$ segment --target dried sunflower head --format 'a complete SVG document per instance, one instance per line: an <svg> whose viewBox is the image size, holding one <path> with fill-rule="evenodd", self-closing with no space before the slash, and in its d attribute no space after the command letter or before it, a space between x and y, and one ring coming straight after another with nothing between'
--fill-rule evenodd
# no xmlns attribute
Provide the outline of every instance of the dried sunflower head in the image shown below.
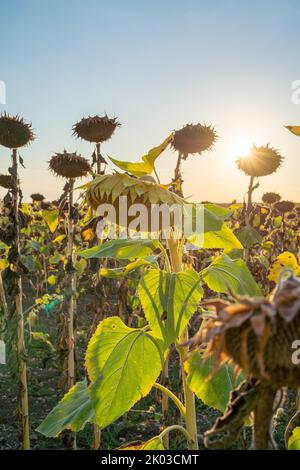
<svg viewBox="0 0 300 470"><path fill-rule="evenodd" d="M274 206L278 212L282 213L283 214L291 211L295 208L295 204L291 201L278 201Z"/></svg>
<svg viewBox="0 0 300 470"><path fill-rule="evenodd" d="M49 167L52 172L57 176L61 176L67 178L80 178L86 176L91 170L88 160L82 157L75 152L73 153L68 153L65 149L63 153L57 153L50 159L49 163Z"/></svg>
<svg viewBox="0 0 300 470"><path fill-rule="evenodd" d="M268 143L266 146L256 147L254 144L249 155L245 157L239 157L237 161L237 165L239 169L243 171L246 175L254 177L260 177L269 175L277 171L281 164L284 159L280 154L278 150L271 148Z"/></svg>
<svg viewBox="0 0 300 470"><path fill-rule="evenodd" d="M296 213L291 212L291 213L288 214L287 217L288 220L296 220L298 218Z"/></svg>
<svg viewBox="0 0 300 470"><path fill-rule="evenodd" d="M15 116L11 116L3 112L0 117L0 144L8 148L13 149L19 148L25 146L34 140L34 135L31 124L26 123L24 120L17 115Z"/></svg>
<svg viewBox="0 0 300 470"><path fill-rule="evenodd" d="M277 193L273 192L268 192L262 195L262 201L267 204L273 204L280 201L281 200L281 196Z"/></svg>
<svg viewBox="0 0 300 470"><path fill-rule="evenodd" d="M106 115L102 117L98 115L82 119L73 126L73 133L76 137L90 142L99 143L103 142L111 138L116 128L121 125L117 120L117 118L110 118Z"/></svg>
<svg viewBox="0 0 300 470"><path fill-rule="evenodd" d="M300 338L300 280L290 274L288 278L280 281L273 295L269 298L254 299L246 298L241 298L238 304L227 304L218 300L209 303L217 308L217 319L209 320L204 329L190 341L194 346L204 343L208 343L207 354L215 354L218 363L228 360L232 360L250 377L267 382L278 388L285 386L296 388L300 386L300 367L292 362L292 343Z"/></svg>
<svg viewBox="0 0 300 470"><path fill-rule="evenodd" d="M182 154L184 159L188 157L189 154L200 154L206 150L210 151L217 139L217 134L214 128L210 124L209 126L198 123L199 124L188 124L181 129L175 131L173 140L171 144L174 150L175 150Z"/></svg>
<svg viewBox="0 0 300 470"><path fill-rule="evenodd" d="M43 201L41 201L41 209L46 210L50 209L51 207L51 202Z"/></svg>
<svg viewBox="0 0 300 470"><path fill-rule="evenodd" d="M1 174L0 175L0 186L6 189L11 189L12 187L12 179L11 175Z"/></svg>
<svg viewBox="0 0 300 470"><path fill-rule="evenodd" d="M44 200L45 198L42 194L38 193L34 193L30 195L31 199L36 202L40 202Z"/></svg>

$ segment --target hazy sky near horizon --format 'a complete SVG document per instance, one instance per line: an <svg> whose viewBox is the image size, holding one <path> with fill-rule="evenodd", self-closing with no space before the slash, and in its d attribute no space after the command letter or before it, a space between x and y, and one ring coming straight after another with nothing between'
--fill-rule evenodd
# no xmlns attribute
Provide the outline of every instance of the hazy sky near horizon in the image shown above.
<svg viewBox="0 0 300 470"><path fill-rule="evenodd" d="M80 0L13 0L9 1L0 0L0 79L6 83L7 92L6 105L0 105L0 111L18 113L33 124L38 139L30 146L20 151L27 169L20 171L25 199L33 192L42 192L49 199L57 198L64 184L47 170L47 162L53 153L66 149L90 157L94 147L71 136L71 126L82 117L95 114L117 116L122 124L112 139L103 145L102 152L118 159L136 161L152 147L159 144L171 131L191 122L213 123L219 135L219 140L212 152L190 157L183 165L184 193L195 200L230 201L234 199L242 200L246 191L248 179L236 169L235 155L249 144L263 145L269 142L285 156L284 165L276 174L262 179L256 197L267 191L277 191L286 199L300 200L300 139L287 131L283 125L300 124L300 105L292 103L292 83L300 78L299 46L300 34L300 0L150 0ZM171 182L177 155L169 150L159 160L158 167L162 182ZM4 172L10 162L10 150L0 147L0 171Z"/></svg>

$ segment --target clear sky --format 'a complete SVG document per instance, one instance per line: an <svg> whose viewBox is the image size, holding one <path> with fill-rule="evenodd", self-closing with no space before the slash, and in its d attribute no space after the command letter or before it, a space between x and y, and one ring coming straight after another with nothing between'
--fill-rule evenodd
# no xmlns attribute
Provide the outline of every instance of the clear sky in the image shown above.
<svg viewBox="0 0 300 470"><path fill-rule="evenodd" d="M88 157L92 154L92 145L74 139L71 134L71 125L85 115L94 114L118 116L122 126L103 147L103 153L125 160L136 160L150 148L158 144L173 130L191 122L213 123L220 137L213 152L189 158L184 164L185 196L193 195L194 200L210 200L224 202L243 198L248 179L237 170L234 160L235 155L253 142L259 145L271 142L287 159L276 175L262 178L257 198L265 191L276 190L285 198L300 201L300 139L287 131L283 126L289 124L300 124L300 105L292 104L292 82L300 79L299 43L300 35L300 0L109 0L0 0L0 79L6 82L8 103L0 106L0 110L19 114L33 123L37 136L36 142L21 152L27 169L20 171L25 199L33 192L42 192L50 199L57 198L64 181L55 179L47 170L47 162L54 152L76 150ZM166 151L158 166L162 181L168 183L171 179L177 156L171 151ZM0 147L0 171L5 171L10 161L9 150Z"/></svg>

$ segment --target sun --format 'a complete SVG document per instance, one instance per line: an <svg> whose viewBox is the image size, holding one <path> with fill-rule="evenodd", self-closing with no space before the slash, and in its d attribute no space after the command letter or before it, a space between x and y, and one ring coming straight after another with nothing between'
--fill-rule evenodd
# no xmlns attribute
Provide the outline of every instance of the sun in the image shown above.
<svg viewBox="0 0 300 470"><path fill-rule="evenodd" d="M238 157L244 156L248 155L250 150L253 145L253 138L252 140L249 136L243 135L236 135L229 144L228 147L228 158L234 161L238 159Z"/></svg>

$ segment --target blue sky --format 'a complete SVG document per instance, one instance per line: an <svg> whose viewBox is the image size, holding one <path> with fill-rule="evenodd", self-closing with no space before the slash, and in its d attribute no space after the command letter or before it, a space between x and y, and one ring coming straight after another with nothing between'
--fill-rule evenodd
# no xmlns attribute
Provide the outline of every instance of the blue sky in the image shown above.
<svg viewBox="0 0 300 470"><path fill-rule="evenodd" d="M283 197L300 201L299 171L300 167L300 140L282 127L288 124L300 124L300 106L291 102L291 83L300 78L299 48L300 30L300 4L298 0L199 0L173 1L85 0L12 0L0 5L1 24L0 35L0 79L5 81L7 89L7 104L0 106L0 110L20 114L33 123L37 136L36 142L21 152L27 169L20 171L25 198L33 192L42 192L50 199L56 198L64 184L47 172L47 162L53 153L61 150L78 151L89 158L93 150L91 145L74 139L71 134L71 125L83 116L94 114L118 116L123 126L103 147L103 153L125 160L136 160L150 148L158 144L173 130L189 122L214 123L220 138L212 153L189 158L184 164L185 195L198 200L229 201L235 198L241 201L246 190L247 178L238 171L234 162L235 153L254 142L259 145L271 142L286 158L283 168L277 174L262 179L257 197L267 190L279 191ZM163 182L170 182L176 157L172 151L167 151L161 158L158 167ZM0 171L4 172L9 163L9 151L0 148Z"/></svg>

